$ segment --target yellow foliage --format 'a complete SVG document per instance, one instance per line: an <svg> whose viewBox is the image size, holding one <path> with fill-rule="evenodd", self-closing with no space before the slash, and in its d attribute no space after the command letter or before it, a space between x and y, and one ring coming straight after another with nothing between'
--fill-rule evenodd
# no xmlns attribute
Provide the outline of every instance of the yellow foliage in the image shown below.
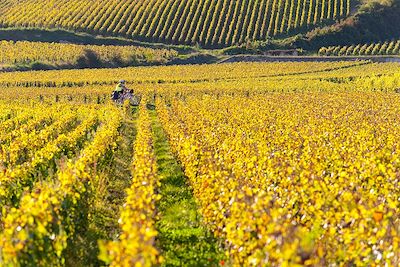
<svg viewBox="0 0 400 267"><path fill-rule="evenodd" d="M0 85L5 86L0 92L0 199L1 203L0 242L0 265L10 266L32 264L47 266L65 265L63 254L77 227L80 208L91 193L91 182L98 177L97 166L115 149L118 130L128 105L120 108L109 103L110 86L120 77L127 76L128 85L134 87L136 93L152 97L171 146L189 180L205 223L222 242L228 257L227 263L236 266L356 265L361 266L398 266L400 237L399 216L400 122L400 99L395 92L400 86L397 64L339 63L244 63L209 66L178 66L108 70L85 70L14 73L0 73ZM100 242L101 259L114 266L147 266L160 264L162 258L154 243L157 233L155 228L158 181L150 122L144 99L141 106L132 169L132 185L127 191L126 204L121 208L120 233L118 240ZM27 262L34 253L38 262Z"/></svg>
<svg viewBox="0 0 400 267"><path fill-rule="evenodd" d="M400 99L393 93L352 93L262 94L252 97L243 96L215 95L204 97L201 93L188 95L185 99L168 98L167 103L160 99L157 103L159 114L172 146L183 166L193 188L205 221L216 235L224 239L228 254L235 266L252 265L278 265L287 266L353 262L357 265L390 264L395 265L399 255L393 244L400 234L398 221L399 207L388 203L399 203L400 183L395 170L400 168L400 153L396 136L400 136L400 124L396 121L400 110ZM389 260L388 255L396 255Z"/></svg>
<svg viewBox="0 0 400 267"><path fill-rule="evenodd" d="M119 221L122 230L118 241L108 242L100 242L100 258L111 266L153 266L160 262L161 258L154 244L157 233L155 229L156 208L155 203L157 199L155 192L158 185L157 167L153 147L153 140L151 128L151 121L144 102L140 107L138 123L138 133L134 147L134 159L132 167L132 185L127 191L127 195L126 202L122 209Z"/></svg>

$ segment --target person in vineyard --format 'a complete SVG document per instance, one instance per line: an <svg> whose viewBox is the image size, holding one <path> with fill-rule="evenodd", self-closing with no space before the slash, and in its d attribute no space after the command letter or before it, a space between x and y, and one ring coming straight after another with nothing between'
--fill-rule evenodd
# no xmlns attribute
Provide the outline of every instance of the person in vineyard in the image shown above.
<svg viewBox="0 0 400 267"><path fill-rule="evenodd" d="M132 105L138 105L137 100L137 99L134 94L134 92L133 90L126 87L126 84L125 80L120 80L117 85L115 89L112 94L112 100L117 103L122 105L125 100L129 100Z"/></svg>
<svg viewBox="0 0 400 267"><path fill-rule="evenodd" d="M120 100L122 98L123 92L127 89L125 85L125 80L120 80L117 85L115 89L112 94L112 100L115 102L120 102L117 100Z"/></svg>

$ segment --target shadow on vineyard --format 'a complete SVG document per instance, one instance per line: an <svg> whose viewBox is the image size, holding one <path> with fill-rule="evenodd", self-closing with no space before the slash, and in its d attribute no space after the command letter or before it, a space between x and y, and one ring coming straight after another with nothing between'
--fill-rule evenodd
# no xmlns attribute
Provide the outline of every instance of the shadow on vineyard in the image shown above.
<svg viewBox="0 0 400 267"><path fill-rule="evenodd" d="M158 49L163 49L171 48L183 52L189 49L189 47L181 46L174 46L163 44L148 43L140 42L134 40L117 37L105 37L97 35L92 35L87 33L75 32L62 29L49 29L27 28L0 28L0 40L13 41L15 42L20 41L45 42L52 43L72 43L86 45L102 45L125 46L137 46Z"/></svg>
<svg viewBox="0 0 400 267"><path fill-rule="evenodd" d="M105 167L93 185L92 200L88 208L88 223L87 228L82 228L76 241L68 250L66 254L67 266L102 266L105 264L98 259L99 251L98 244L98 240L113 240L117 239L120 233L120 228L118 222L120 215L120 210L125 201L126 195L125 189L129 187L131 183L131 165L134 151L132 149L137 133L136 122L138 112L135 107L132 112L127 112L124 122L120 129L120 137L117 143L117 147L110 160L109 165Z"/></svg>
<svg viewBox="0 0 400 267"><path fill-rule="evenodd" d="M167 139L160 123L157 117L156 111L150 111L153 122L153 131L158 168L161 181L160 191L161 199L158 203L159 219L156 225L159 233L157 239L157 246L161 249L164 260L163 266L218 266L220 261L224 259L223 251L219 247L218 242L202 223L201 217L190 187L179 164L171 152Z"/></svg>
<svg viewBox="0 0 400 267"><path fill-rule="evenodd" d="M305 49L312 50L317 50L321 47L326 46L335 46L356 45L361 43L382 42L400 38L400 0L387 0L389 1L378 0L374 1L365 1L359 8L355 14L330 26L320 27L309 32L294 42L293 45L299 46Z"/></svg>
<svg viewBox="0 0 400 267"><path fill-rule="evenodd" d="M80 69L109 68L119 68L139 66L168 65L178 63L184 64L197 63L208 63L209 61L190 60L194 56L178 56L177 52L170 50L171 51L169 55L163 53L155 50L139 53L132 52L124 57L117 53L109 57L104 57L97 52L89 48L85 48L81 53L75 55L77 59L60 61L46 59L45 57L41 59L16 61L15 63L0 63L0 71L10 72L15 71L46 70ZM113 48L108 47L110 51ZM49 48L53 50L57 48Z"/></svg>

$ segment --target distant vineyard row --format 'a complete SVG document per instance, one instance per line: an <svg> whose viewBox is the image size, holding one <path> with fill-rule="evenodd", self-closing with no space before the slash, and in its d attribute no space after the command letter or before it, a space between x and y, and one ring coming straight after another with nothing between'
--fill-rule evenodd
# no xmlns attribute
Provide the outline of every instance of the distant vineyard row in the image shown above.
<svg viewBox="0 0 400 267"><path fill-rule="evenodd" d="M319 55L330 56L352 56L352 55L356 56L361 55L359 56L382 55L400 55L400 41L390 41L392 42L376 43L366 44L362 44L347 46L335 46L323 47L319 49Z"/></svg>
<svg viewBox="0 0 400 267"><path fill-rule="evenodd" d="M268 37L289 32L293 30L346 16L351 12L351 0L240 0L236 1L222 0L133 0L121 1L117 0L105 1L96 0L92 1L78 0L69 1L63 0L50 2L41 0L6 0L0 3L0 27L30 27L59 28L135 38L150 41L157 41L180 44L194 44L198 43L205 46L223 46L242 43L248 40L264 40Z"/></svg>
<svg viewBox="0 0 400 267"><path fill-rule="evenodd" d="M105 46L83 45L52 43L32 42L28 42L24 41L20 42L16 42L0 41L0 63L5 64L10 64L27 63L37 61L48 63L54 63L58 64L63 63L75 63L82 57L86 50L90 50L94 52L101 61L108 62L117 61L126 64L133 62L162 63L173 57L177 56L177 52L172 50L162 49L154 49L141 47L125 46Z"/></svg>

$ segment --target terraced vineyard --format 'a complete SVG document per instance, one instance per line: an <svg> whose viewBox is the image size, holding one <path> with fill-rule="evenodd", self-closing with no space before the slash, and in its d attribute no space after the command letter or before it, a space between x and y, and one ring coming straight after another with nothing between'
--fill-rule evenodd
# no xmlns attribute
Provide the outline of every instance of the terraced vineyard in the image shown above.
<svg viewBox="0 0 400 267"><path fill-rule="evenodd" d="M0 27L23 27L60 28L107 35L123 36L141 40L162 42L178 44L199 44L209 47L217 47L243 43L249 40L265 40L269 37L294 32L302 28L328 23L348 15L355 4L348 0L240 0L236 1L222 0L175 0L171 1L159 0L134 0L120 1L116 0L108 1L97 0L93 1L79 0L69 1L65 0L57 1L31 0L4 0L0 5Z"/></svg>
<svg viewBox="0 0 400 267"><path fill-rule="evenodd" d="M399 266L400 262L400 188L399 97L400 77L398 65L366 62L338 62L334 63L244 63L203 66L186 66L10 73L0 73L0 266L7 266L174 266L191 265L194 260L206 266L274 266L315 265ZM119 77L124 77L142 100L139 107L117 106L109 100L110 91Z"/></svg>

